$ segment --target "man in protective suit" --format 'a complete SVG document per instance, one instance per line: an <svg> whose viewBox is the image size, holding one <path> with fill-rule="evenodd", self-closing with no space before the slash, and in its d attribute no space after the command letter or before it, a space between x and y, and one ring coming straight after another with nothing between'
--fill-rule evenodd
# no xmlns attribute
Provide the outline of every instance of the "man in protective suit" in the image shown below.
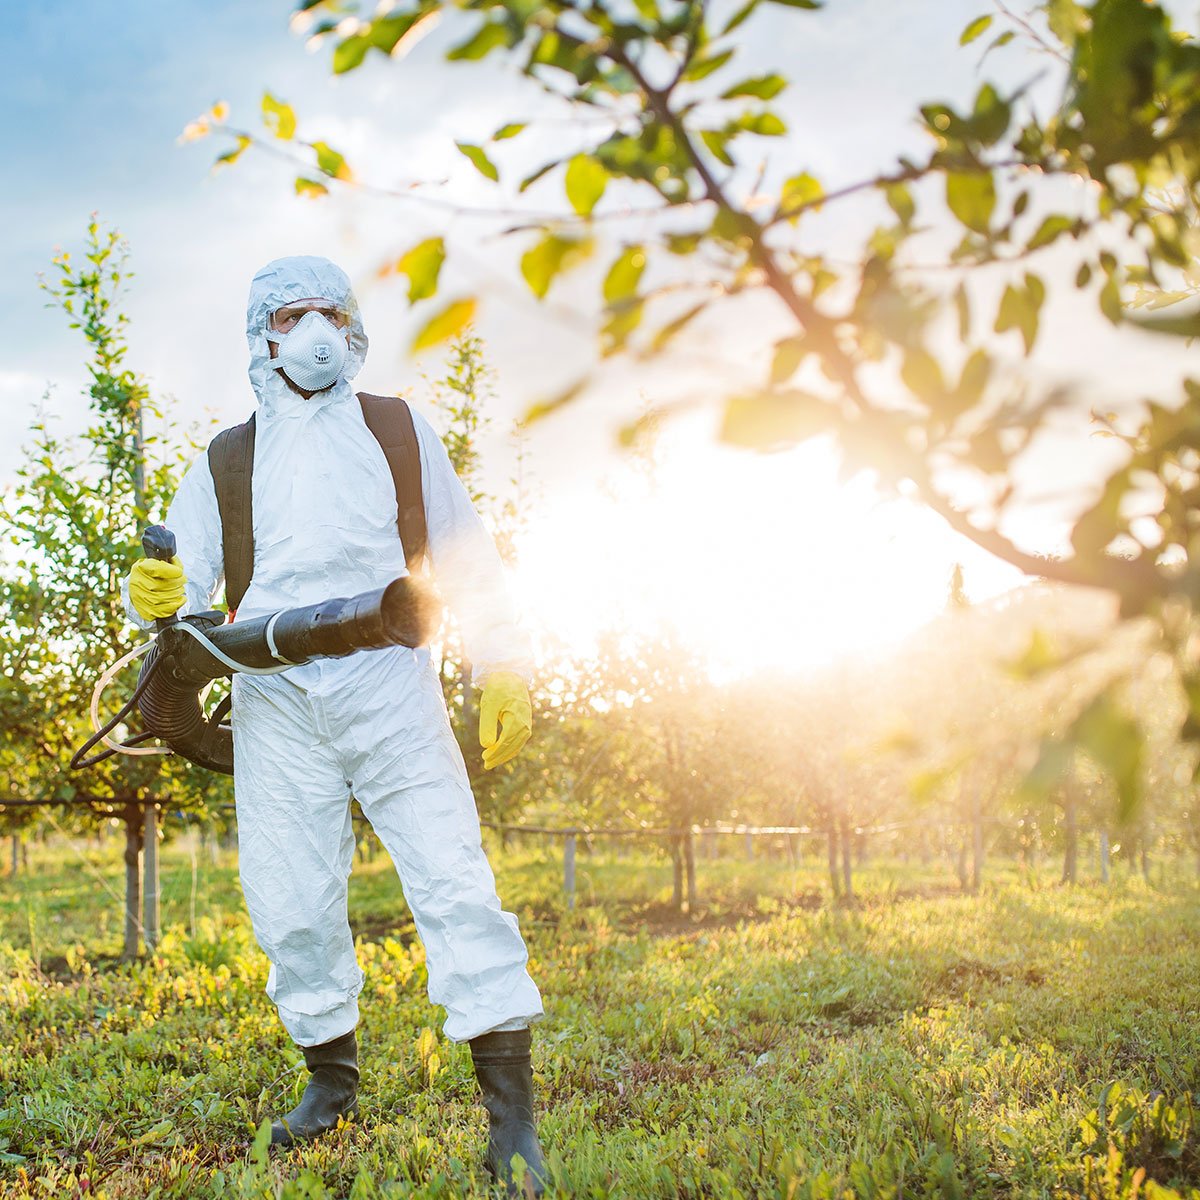
<svg viewBox="0 0 1200 1200"><path fill-rule="evenodd" d="M257 941L271 962L267 991L312 1073L299 1105L272 1125L272 1143L285 1146L321 1135L357 1110L357 999L362 980L347 919L347 883L355 844L349 807L352 793L396 865L427 956L429 997L448 1010L444 1030L450 1040L469 1043L490 1125L487 1165L511 1190L540 1194L545 1170L533 1120L529 1023L543 1013L539 993L526 969L527 953L514 916L502 910L481 842L473 796L429 651L398 646L308 663L271 676L234 675L233 686L234 770L241 880ZM408 570L398 531L396 483L349 382L363 365L368 343L347 275L326 259L293 256L267 264L252 280L247 315L250 380L257 398L252 476L253 572L236 616L251 617L380 587ZM414 411L429 557L441 592L459 621L481 700L480 738L488 768L513 758L530 735L529 648L505 589L500 559L434 429ZM129 604L142 620L210 608L224 572L222 525L209 457L201 454L185 475L166 517L179 549L174 563L140 560L129 578ZM523 1179L513 1178L514 1154L527 1164Z"/></svg>

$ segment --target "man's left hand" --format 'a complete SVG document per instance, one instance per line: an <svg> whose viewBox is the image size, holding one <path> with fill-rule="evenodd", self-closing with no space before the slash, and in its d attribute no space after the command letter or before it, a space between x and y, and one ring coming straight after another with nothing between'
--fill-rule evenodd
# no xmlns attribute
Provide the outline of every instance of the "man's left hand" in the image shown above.
<svg viewBox="0 0 1200 1200"><path fill-rule="evenodd" d="M488 674L484 680L480 705L480 719L479 738L483 752L483 765L485 769L491 769L514 758L529 739L531 733L532 711L527 687L523 679L514 672L500 671Z"/></svg>

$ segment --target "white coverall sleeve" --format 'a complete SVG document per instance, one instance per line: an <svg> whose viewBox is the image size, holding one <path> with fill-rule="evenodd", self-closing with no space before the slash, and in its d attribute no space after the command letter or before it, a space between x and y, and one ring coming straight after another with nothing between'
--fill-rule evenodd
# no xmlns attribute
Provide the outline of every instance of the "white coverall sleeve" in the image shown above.
<svg viewBox="0 0 1200 1200"><path fill-rule="evenodd" d="M533 656L529 637L519 624L516 609L508 589L503 564L492 537L479 516L435 429L415 408L412 412L421 456L423 497L426 515L429 556L435 581L459 624L472 668L472 683L478 688L489 673L499 670L517 672L528 684L533 672Z"/></svg>
<svg viewBox="0 0 1200 1200"><path fill-rule="evenodd" d="M201 612L210 608L223 578L224 569L222 531L214 484L208 462L207 451L203 451L195 459L185 474L168 509L164 524L176 536L177 550L187 580L184 604L179 611L180 615ZM142 619L130 603L127 580L122 583L122 594L127 614L136 625L144 629L152 629L155 622Z"/></svg>

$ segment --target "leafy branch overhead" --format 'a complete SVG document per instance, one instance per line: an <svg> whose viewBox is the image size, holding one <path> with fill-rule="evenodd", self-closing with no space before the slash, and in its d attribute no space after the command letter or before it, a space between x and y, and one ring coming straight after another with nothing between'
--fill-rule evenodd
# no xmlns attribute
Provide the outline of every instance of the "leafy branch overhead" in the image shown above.
<svg viewBox="0 0 1200 1200"><path fill-rule="evenodd" d="M252 144L270 148L300 167L296 187L318 196L334 185L390 191L399 201L487 223L526 238L513 264L539 301L568 273L597 261L600 354L661 358L692 328L700 334L747 295L765 294L790 321L761 371L724 400L723 436L735 444L771 450L823 432L836 434L849 472L871 466L885 484L906 485L956 530L1028 573L1115 591L1127 616L1200 600L1200 571L1193 560L1200 531L1200 382L1155 402L1128 440L1130 459L1077 519L1070 558L1048 558L1019 546L1003 531L1019 460L1065 397L1038 393L1017 364L1037 351L1046 309L1055 304L1091 309L1112 326L1137 325L1175 337L1200 333L1200 317L1137 311L1196 294L1197 186L1200 182L1200 43L1174 28L1165 7L1142 0L1047 0L1022 16L1000 3L961 29L962 51L992 63L1007 46L1034 49L1057 81L1056 101L983 81L968 106L930 102L914 114L927 139L923 153L886 163L870 178L847 182L819 179L799 154L775 105L788 86L787 69L739 71L743 26L771 11L795 38L824 17L812 0L749 0L721 23L697 0L637 0L629 10L590 0L533 5L524 0L485 0L465 7L428 0L360 8L339 0L301 0L295 22L331 52L334 73L380 68L406 54L435 18L459 32L445 56L461 71L486 58L502 58L583 121L562 124L545 139L555 150L531 171L513 175L509 145L529 124L520 113L497 113L493 137L457 144L497 203L469 207L415 180L390 188L364 183L330 147L300 139L293 110L264 96L265 134L231 129L222 105L190 127L193 135L218 130L235 141L220 161L232 161ZM414 340L414 350L456 335L475 314L474 296L440 297L443 260L455 261L456 245L440 238L423 240L392 259L412 302L435 310ZM834 259L808 231L818 215L849 204L862 227L858 254ZM563 410L583 389L581 379L530 415ZM959 509L948 480L974 480L972 507Z"/></svg>

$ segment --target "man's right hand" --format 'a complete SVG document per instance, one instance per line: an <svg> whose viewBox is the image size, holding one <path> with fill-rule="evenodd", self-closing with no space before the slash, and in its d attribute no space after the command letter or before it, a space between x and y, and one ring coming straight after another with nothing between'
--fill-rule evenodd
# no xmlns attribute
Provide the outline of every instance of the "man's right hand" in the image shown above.
<svg viewBox="0 0 1200 1200"><path fill-rule="evenodd" d="M146 558L135 562L129 574L129 597L134 608L143 619L150 620L168 617L175 613L184 603L186 578L179 558L175 557L170 562Z"/></svg>

